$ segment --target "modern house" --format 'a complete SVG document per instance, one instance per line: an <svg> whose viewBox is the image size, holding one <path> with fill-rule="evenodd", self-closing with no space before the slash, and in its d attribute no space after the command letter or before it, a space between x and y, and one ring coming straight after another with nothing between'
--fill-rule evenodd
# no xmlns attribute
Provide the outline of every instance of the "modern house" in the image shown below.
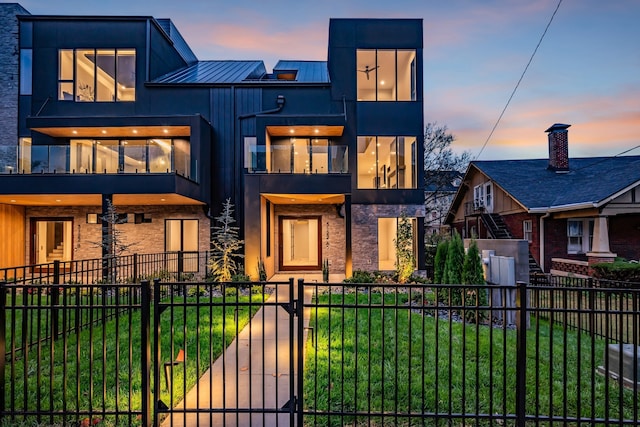
<svg viewBox="0 0 640 427"><path fill-rule="evenodd" d="M529 160L475 161L470 164L452 204L446 221L466 237L527 239L529 243L532 267L537 264L546 272L588 275L590 263L613 261L616 256L640 260L640 156L628 156L577 158L568 158L568 125L555 124L548 129L549 158Z"/></svg>
<svg viewBox="0 0 640 427"><path fill-rule="evenodd" d="M422 131L423 127L422 21L418 19L331 19L327 61L279 61L270 73L262 61L198 60L171 20L148 17L31 16L16 4L1 4L4 28L14 28L12 43L3 44L2 55L12 56L13 62L3 62L6 72L16 76L17 117L6 127L18 129L2 139L0 151L0 264L38 263L61 259L100 257L101 215L111 202L126 222L120 226L128 240L136 242L135 252L204 251L209 248L211 228L226 199L231 199L245 247L245 271L255 277L258 260L263 259L269 276L280 271L320 271L323 260L328 259L332 272L350 274L353 269L393 270L395 259L394 240L397 224L403 213L412 220L418 269L424 266L423 234L424 230Z"/></svg>

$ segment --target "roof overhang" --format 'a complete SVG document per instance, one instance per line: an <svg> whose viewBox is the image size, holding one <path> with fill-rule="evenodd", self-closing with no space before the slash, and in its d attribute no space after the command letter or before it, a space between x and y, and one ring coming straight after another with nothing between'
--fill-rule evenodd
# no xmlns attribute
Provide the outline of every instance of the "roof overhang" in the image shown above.
<svg viewBox="0 0 640 427"><path fill-rule="evenodd" d="M263 196L272 203L277 205L296 204L301 204L305 205L312 204L340 204L345 202L345 198L344 194L285 194L263 193L262 196Z"/></svg>
<svg viewBox="0 0 640 427"><path fill-rule="evenodd" d="M571 211L582 210L587 209L598 208L598 204L593 202L583 202L585 203L580 203L563 205L546 207L540 207L528 209L528 213L537 214L551 213L567 211Z"/></svg>
<svg viewBox="0 0 640 427"><path fill-rule="evenodd" d="M0 195L0 204L20 206L47 206L51 207L60 206L102 206L102 195L98 193L96 194L16 194ZM169 194L113 194L113 204L117 206L166 205L202 205L205 203L177 194L167 193Z"/></svg>
<svg viewBox="0 0 640 427"><path fill-rule="evenodd" d="M281 126L270 125L266 127L267 132L270 136L285 137L335 137L342 136L344 130L344 126L334 125L299 125Z"/></svg>
<svg viewBox="0 0 640 427"><path fill-rule="evenodd" d="M140 138L151 137L155 138L164 137L168 138L177 137L190 137L190 126L119 126L115 127L105 126L92 126L84 127L72 126L70 127L36 127L31 130L53 137L70 138Z"/></svg>

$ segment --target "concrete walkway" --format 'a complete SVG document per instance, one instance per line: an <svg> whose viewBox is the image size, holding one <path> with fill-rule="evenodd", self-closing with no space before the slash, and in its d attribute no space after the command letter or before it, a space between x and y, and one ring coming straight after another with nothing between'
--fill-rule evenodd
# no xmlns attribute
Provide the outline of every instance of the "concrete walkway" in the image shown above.
<svg viewBox="0 0 640 427"><path fill-rule="evenodd" d="M283 407L290 399L290 361L293 356L294 370L294 385L297 380L297 356L295 347L292 355L290 350L289 315L281 306L268 305L261 308L226 350L201 377L195 387L188 392L185 399L174 408L178 410L182 408L217 409L245 410L263 408L274 410ZM288 414L260 413L253 414L245 413L206 413L198 414L181 413L165 418L161 427L208 426L288 426L290 419ZM289 302L289 285L278 285L268 300L268 304ZM302 278L307 282L321 282L321 274L295 275L294 288L294 298L297 298L297 279ZM274 282L287 281L291 275L279 274L270 279ZM311 302L312 289L308 287L305 291L304 299L305 303ZM304 309L304 326L309 326L309 309ZM344 275L330 275L331 282L341 282ZM297 318L294 322L294 338L297 334ZM304 340L307 334L305 329Z"/></svg>

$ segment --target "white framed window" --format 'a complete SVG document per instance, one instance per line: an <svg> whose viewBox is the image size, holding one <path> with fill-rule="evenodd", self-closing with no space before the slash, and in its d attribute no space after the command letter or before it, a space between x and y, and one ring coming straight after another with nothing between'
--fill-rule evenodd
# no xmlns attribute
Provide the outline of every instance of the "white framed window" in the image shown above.
<svg viewBox="0 0 640 427"><path fill-rule="evenodd" d="M523 239L526 240L531 243L532 241L532 220L524 220L523 223Z"/></svg>
<svg viewBox="0 0 640 427"><path fill-rule="evenodd" d="M484 193L484 185L479 185L474 187L474 197L473 199L474 209L480 209L484 208L485 204Z"/></svg>
<svg viewBox="0 0 640 427"><path fill-rule="evenodd" d="M568 254L578 254L590 252L593 233L593 227L594 223L593 219L569 219L567 222L567 250Z"/></svg>
<svg viewBox="0 0 640 427"><path fill-rule="evenodd" d="M492 183L489 182L484 184L484 206L487 211L491 212L493 207L493 198Z"/></svg>

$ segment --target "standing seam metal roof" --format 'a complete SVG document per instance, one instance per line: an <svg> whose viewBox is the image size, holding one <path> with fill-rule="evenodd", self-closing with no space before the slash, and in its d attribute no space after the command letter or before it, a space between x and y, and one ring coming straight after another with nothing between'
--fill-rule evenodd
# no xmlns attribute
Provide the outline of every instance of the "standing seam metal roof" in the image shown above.
<svg viewBox="0 0 640 427"><path fill-rule="evenodd" d="M241 82L247 79L258 79L266 73L263 61L254 60L256 61L200 61L190 66L165 75L156 79L151 83L178 84L207 84L236 83Z"/></svg>
<svg viewBox="0 0 640 427"><path fill-rule="evenodd" d="M296 61L284 60L278 62L274 68L274 72L286 70L297 70L296 81L298 82L313 83L330 83L327 61Z"/></svg>

